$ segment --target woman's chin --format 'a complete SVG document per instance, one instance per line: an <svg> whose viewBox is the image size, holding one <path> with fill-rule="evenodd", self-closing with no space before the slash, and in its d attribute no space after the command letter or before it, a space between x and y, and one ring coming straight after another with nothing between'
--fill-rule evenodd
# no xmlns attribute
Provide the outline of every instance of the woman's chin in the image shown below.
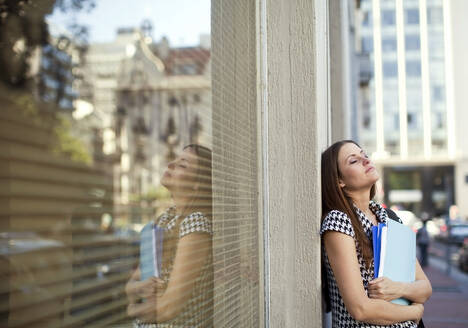
<svg viewBox="0 0 468 328"><path fill-rule="evenodd" d="M164 187L168 189L169 189L170 184L168 180L167 182L167 179L163 176L160 180L160 184Z"/></svg>

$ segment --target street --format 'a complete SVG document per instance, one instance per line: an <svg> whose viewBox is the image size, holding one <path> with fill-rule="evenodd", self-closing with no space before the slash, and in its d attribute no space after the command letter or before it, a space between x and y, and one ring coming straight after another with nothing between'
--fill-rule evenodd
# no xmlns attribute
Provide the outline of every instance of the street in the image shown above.
<svg viewBox="0 0 468 328"><path fill-rule="evenodd" d="M429 266L423 269L425 272L432 284L433 292L432 297L425 303L425 310L423 318L426 327L435 328L457 328L468 327L468 274L460 271L453 262L448 269L446 258L446 245L435 241L431 244L430 251ZM451 258L456 258L456 247L452 247L451 252Z"/></svg>

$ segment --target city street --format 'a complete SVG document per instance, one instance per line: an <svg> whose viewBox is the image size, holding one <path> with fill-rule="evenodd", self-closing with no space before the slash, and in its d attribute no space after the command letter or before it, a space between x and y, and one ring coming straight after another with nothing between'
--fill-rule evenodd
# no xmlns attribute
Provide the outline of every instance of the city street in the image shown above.
<svg viewBox="0 0 468 328"><path fill-rule="evenodd" d="M447 262L445 259L446 249L446 245L441 243L433 242L430 249L430 259L429 267L425 268L424 270L431 282L433 289L433 293L431 298L425 305L424 322L426 327L431 328L457 328L468 327L468 274L461 272L454 264L447 271ZM456 250L454 246L452 253Z"/></svg>

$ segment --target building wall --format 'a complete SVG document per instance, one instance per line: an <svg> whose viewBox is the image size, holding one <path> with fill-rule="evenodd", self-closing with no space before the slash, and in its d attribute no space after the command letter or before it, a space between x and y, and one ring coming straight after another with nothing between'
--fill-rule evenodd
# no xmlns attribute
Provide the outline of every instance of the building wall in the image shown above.
<svg viewBox="0 0 468 328"><path fill-rule="evenodd" d="M268 206L264 209L268 211L269 249L270 305L270 327L299 327L313 325L317 327L321 326L320 271L320 240L318 232L320 224L321 205L320 196L320 151L325 146L323 137L328 134L327 125L322 123L326 119L327 107L327 84L328 76L326 60L328 55L326 34L327 8L323 1L303 1L299 0L286 2L266 1L266 39L261 42L266 52L266 94L266 101L263 105L266 112L268 142L262 146L268 154L267 169L267 187Z"/></svg>
<svg viewBox="0 0 468 328"><path fill-rule="evenodd" d="M241 211L258 205L258 211L252 213L252 220L258 224L259 247L260 257L259 261L258 319L248 316L257 311L255 302L247 313L241 311L250 301L247 284L221 279L224 275L219 273L215 281L215 323L221 326L236 314L241 323L258 322L270 327L320 327L322 314L320 268L320 238L318 233L320 224L320 153L325 147L329 139L327 39L327 7L324 1L294 1L286 2L245 0L234 3L227 1L213 1L212 6L212 23L220 29L214 29L212 37L213 103L213 148L219 155L214 163L215 208L219 238L218 248L222 246L222 238L229 237L228 223L237 216L229 208ZM256 173L249 182L244 179L253 189L243 190L240 184L230 185L225 171L240 177L249 167ZM228 200L235 194L255 191L259 194L258 204L238 203L228 204ZM237 298L238 304L220 300L233 287L238 287L243 297ZM241 245L239 251L240 261L246 261L242 250L248 244ZM218 262L226 255L226 250L218 255ZM245 224L249 224L248 216L244 215ZM250 144L255 138L257 145ZM225 63L236 63L232 67Z"/></svg>
<svg viewBox="0 0 468 328"><path fill-rule="evenodd" d="M465 33L468 29L468 23L466 19L466 14L468 11L468 2L461 0L450 1L451 13L452 50L453 58L452 65L454 93L454 111L456 116L455 125L455 133L456 155L457 159L455 169L456 193L456 204L459 206L460 214L468 219L468 203L465 198L468 193L468 138L466 134L466 126L468 122L468 94L466 91L466 83L468 75L468 63L465 55L468 51L468 40Z"/></svg>

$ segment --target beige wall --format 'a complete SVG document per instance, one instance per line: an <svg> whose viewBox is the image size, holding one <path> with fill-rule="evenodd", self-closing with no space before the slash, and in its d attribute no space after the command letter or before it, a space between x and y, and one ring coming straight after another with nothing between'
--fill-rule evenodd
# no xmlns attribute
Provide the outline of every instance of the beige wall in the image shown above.
<svg viewBox="0 0 468 328"><path fill-rule="evenodd" d="M321 327L320 268L320 240L318 232L320 223L320 153L328 137L327 120L327 84L326 1L315 1L297 0L293 1L266 1L266 38L262 43L266 52L266 75L262 81L266 86L264 110L267 114L267 123L268 143L263 145L268 153L268 195L269 231L270 327Z"/></svg>
<svg viewBox="0 0 468 328"><path fill-rule="evenodd" d="M224 212L230 207L225 201L237 193L255 191L254 187L243 192L240 187L230 188L225 173L230 172L248 184L253 181L257 183L259 199L249 204L240 204L247 210L258 203L257 216L259 241L257 247L259 256L258 269L258 289L248 289L250 286L219 280L215 281L215 325L222 326L236 315L242 316L244 326L293 327L322 327L322 313L320 267L320 240L319 233L321 205L320 196L320 154L330 140L328 90L327 2L299 0L287 1L253 0L235 1L212 1L212 14L213 128L215 207L215 242L221 246L224 235L218 233L230 219ZM253 175L241 178L246 163L243 156L257 159L247 164L256 163L257 181ZM241 290L237 300L240 304L223 301L233 287ZM248 292L258 292L258 321L249 316L256 305Z"/></svg>
<svg viewBox="0 0 468 328"><path fill-rule="evenodd" d="M350 63L357 65L353 49L354 44L352 42L348 8L350 4L348 0L336 0L334 1L329 1L329 39L330 53L329 57L330 77L330 90L331 124L331 141L333 142L351 138L351 113L356 94L352 94L353 90L351 82L355 82L353 75L353 68Z"/></svg>

